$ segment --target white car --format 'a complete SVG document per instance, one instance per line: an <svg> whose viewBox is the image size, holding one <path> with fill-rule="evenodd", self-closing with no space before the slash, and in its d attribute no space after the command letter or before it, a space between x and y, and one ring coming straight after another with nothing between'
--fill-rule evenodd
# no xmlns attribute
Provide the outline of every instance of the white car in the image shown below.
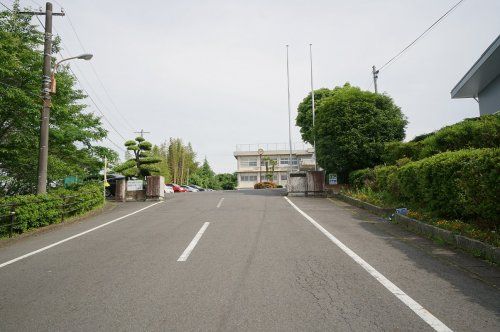
<svg viewBox="0 0 500 332"><path fill-rule="evenodd" d="M164 189L165 194L173 194L174 192L174 190L172 186L166 185L165 184Z"/></svg>

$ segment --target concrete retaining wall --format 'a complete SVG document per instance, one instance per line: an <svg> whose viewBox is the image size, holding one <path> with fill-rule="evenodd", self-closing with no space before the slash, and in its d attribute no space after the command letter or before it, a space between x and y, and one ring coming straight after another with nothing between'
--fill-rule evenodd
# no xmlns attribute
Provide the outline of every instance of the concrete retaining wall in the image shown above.
<svg viewBox="0 0 500 332"><path fill-rule="evenodd" d="M383 217L387 217L391 216L394 212L395 209L386 208L382 208L369 203L365 202L362 201L349 196L343 195L345 194L333 194L332 196L343 201L347 203L361 208L369 211L375 214Z"/></svg>
<svg viewBox="0 0 500 332"><path fill-rule="evenodd" d="M419 233L431 238L443 241L456 247L487 259L496 263L500 263L500 248L489 245L482 242L459 235L454 234L450 231L436 227L400 214L395 214L394 220L409 230Z"/></svg>
<svg viewBox="0 0 500 332"><path fill-rule="evenodd" d="M421 234L429 238L440 240L473 254L487 259L500 265L500 248L492 246L477 240L471 239L461 235L454 234L450 231L425 223L415 219L410 218L404 215L396 214L394 216L394 221L411 231ZM395 211L395 209L382 208L339 193L330 195L347 203L366 210L383 217L390 217Z"/></svg>

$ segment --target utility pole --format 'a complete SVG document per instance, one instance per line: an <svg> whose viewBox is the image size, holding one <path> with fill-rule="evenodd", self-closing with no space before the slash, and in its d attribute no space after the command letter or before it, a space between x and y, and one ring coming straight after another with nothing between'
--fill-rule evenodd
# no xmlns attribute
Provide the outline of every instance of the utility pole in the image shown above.
<svg viewBox="0 0 500 332"><path fill-rule="evenodd" d="M312 50L312 44L309 44L310 48L310 67L311 85L311 89L312 109L312 114L313 134L313 142L314 154L313 154L315 166L315 171L317 170L316 151L315 130L315 98L314 94L313 77L313 71Z"/></svg>
<svg viewBox="0 0 500 332"><path fill-rule="evenodd" d="M106 187L109 185L107 181L107 158L105 155L104 160L104 174L103 185L103 189L104 201L106 198Z"/></svg>
<svg viewBox="0 0 500 332"><path fill-rule="evenodd" d="M43 73L42 80L42 91L43 107L41 112L40 129L39 152L38 177L37 194L45 194L47 186L47 173L48 155L49 133L49 126L51 102L51 97L50 93L51 89L51 82L52 70L51 66L52 42L52 16L65 16L64 12L58 13L53 13L52 3L47 2L45 12L19 12L19 14L34 15L45 15L44 52Z"/></svg>
<svg viewBox="0 0 500 332"><path fill-rule="evenodd" d="M289 45L286 45L286 54L287 84L288 107L289 128L289 173L293 172L292 171L292 149L291 130L291 115L290 94L290 89L289 68L289 54L288 49L289 51Z"/></svg>
<svg viewBox="0 0 500 332"><path fill-rule="evenodd" d="M372 71L374 84L374 88L376 95L378 92L377 80L378 78L379 71L378 69L377 71L375 66L372 66Z"/></svg>
<svg viewBox="0 0 500 332"><path fill-rule="evenodd" d="M141 137L144 138L144 134L148 134L152 132L147 132L143 130L145 129L141 129L140 131L133 132L139 134L140 134Z"/></svg>

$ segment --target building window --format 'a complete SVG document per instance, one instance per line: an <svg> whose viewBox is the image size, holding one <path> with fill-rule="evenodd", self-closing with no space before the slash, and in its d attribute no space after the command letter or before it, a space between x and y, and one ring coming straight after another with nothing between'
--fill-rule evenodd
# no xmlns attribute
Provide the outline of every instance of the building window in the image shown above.
<svg viewBox="0 0 500 332"><path fill-rule="evenodd" d="M282 173L280 178L281 178L282 181L286 181L288 177L286 173Z"/></svg>
<svg viewBox="0 0 500 332"><path fill-rule="evenodd" d="M240 164L241 167L256 167L257 165L257 159L255 158L250 158L246 159L241 159Z"/></svg>
<svg viewBox="0 0 500 332"><path fill-rule="evenodd" d="M280 159L280 165L289 165L289 162L290 158L288 157L283 157L281 158ZM296 157L292 157L292 165L298 165L298 158Z"/></svg>
<svg viewBox="0 0 500 332"><path fill-rule="evenodd" d="M240 181L243 182L256 182L257 180L257 175L240 175Z"/></svg>

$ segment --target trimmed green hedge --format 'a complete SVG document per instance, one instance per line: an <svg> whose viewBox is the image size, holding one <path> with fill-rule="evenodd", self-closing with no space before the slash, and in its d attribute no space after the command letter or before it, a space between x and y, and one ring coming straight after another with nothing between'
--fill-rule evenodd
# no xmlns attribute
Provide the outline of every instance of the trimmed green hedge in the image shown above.
<svg viewBox="0 0 500 332"><path fill-rule="evenodd" d="M500 114L495 114L467 119L453 125L445 127L431 134L422 135L407 143L399 142L392 142L385 145L384 152L381 159L387 164L395 165L401 158L409 158L414 161L429 157L442 152L451 151L455 151L463 149L480 148L494 148L500 146Z"/></svg>
<svg viewBox="0 0 500 332"><path fill-rule="evenodd" d="M23 195L0 198L0 225L4 225L9 224L9 220L3 216L9 215L11 205L15 204L15 225L12 230L17 233L22 233L29 229L46 226L55 223L61 222L63 219L86 212L103 205L104 203L102 185L98 183L86 183L88 184L76 185L69 189L56 189L44 195ZM0 236L8 235L8 227L0 227Z"/></svg>
<svg viewBox="0 0 500 332"><path fill-rule="evenodd" d="M387 193L395 200L408 207L427 212L434 216L442 218L454 218L475 223L480 223L489 228L496 228L500 226L500 205L497 200L500 195L500 148L490 148L488 149L472 149L441 153L415 162L410 162L403 166L384 166L373 169L355 171L350 174L351 184L357 188L368 187L376 191L382 191Z"/></svg>

